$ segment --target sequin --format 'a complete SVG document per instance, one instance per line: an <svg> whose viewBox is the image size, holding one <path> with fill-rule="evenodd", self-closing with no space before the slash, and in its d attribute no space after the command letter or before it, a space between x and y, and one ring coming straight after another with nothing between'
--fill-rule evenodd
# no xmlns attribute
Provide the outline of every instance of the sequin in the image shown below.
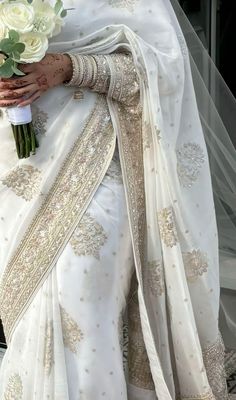
<svg viewBox="0 0 236 400"><path fill-rule="evenodd" d="M98 70L97 79L94 86L93 85L92 90L104 93L108 93L108 97L118 101L124 104L131 105L137 98L137 93L139 93L139 81L137 73L134 66L132 55L128 54L114 54L107 56L94 56L97 64ZM129 111L132 112L131 108Z"/></svg>

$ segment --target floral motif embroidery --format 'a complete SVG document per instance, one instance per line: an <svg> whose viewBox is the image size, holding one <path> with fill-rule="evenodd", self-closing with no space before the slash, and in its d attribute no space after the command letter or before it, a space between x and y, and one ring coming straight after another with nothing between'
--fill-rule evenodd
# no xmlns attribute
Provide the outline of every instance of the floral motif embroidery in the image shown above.
<svg viewBox="0 0 236 400"><path fill-rule="evenodd" d="M43 363L46 374L49 376L54 362L54 334L53 323L52 321L48 322L48 320L45 329L45 335L44 352Z"/></svg>
<svg viewBox="0 0 236 400"><path fill-rule="evenodd" d="M48 114L40 109L38 106L34 105L32 107L32 112L33 124L36 134L45 134L47 131L47 127L46 129L48 118Z"/></svg>
<svg viewBox="0 0 236 400"><path fill-rule="evenodd" d="M144 152L146 149L150 149L151 145L150 142L151 130L151 126L150 122L146 121L143 126L143 144ZM160 131L156 125L154 126L156 137L158 141L159 142L161 138L160 133Z"/></svg>
<svg viewBox="0 0 236 400"><path fill-rule="evenodd" d="M38 193L39 189L39 185L41 181L41 172L36 168L31 165L24 165L20 167L17 167L8 173L2 180L2 184L13 190L16 195L22 197L24 200L29 201Z"/></svg>
<svg viewBox="0 0 236 400"><path fill-rule="evenodd" d="M66 311L63 307L60 307L61 311L61 317L62 325L63 337L64 345L72 352L76 354L78 353L78 345L83 338L84 336L81 330L76 322Z"/></svg>
<svg viewBox="0 0 236 400"><path fill-rule="evenodd" d="M112 7L117 8L125 8L132 12L133 10L134 12L134 8L138 0L109 0L109 3Z"/></svg>
<svg viewBox="0 0 236 400"><path fill-rule="evenodd" d="M174 212L172 207L162 209L159 213L158 211L158 219L161 238L167 247L172 247L176 245L178 241L176 226L175 225Z"/></svg>
<svg viewBox="0 0 236 400"><path fill-rule="evenodd" d="M82 218L75 231L70 241L70 243L76 255L81 256L93 256L99 260L100 258L100 250L107 240L107 237L103 228L98 222L87 213L82 217Z"/></svg>
<svg viewBox="0 0 236 400"><path fill-rule="evenodd" d="M146 149L150 149L151 145L151 123L146 121L143 126L143 144L144 152ZM161 140L160 131L156 125L155 124L154 128L156 136L158 142Z"/></svg>
<svg viewBox="0 0 236 400"><path fill-rule="evenodd" d="M177 155L177 171L181 185L184 187L191 187L197 180L200 173L200 170L205 160L203 150L197 143L193 143L185 143L180 147L178 148L176 153Z"/></svg>
<svg viewBox="0 0 236 400"><path fill-rule="evenodd" d="M225 369L224 364L225 350L222 338L220 334L219 335L217 341L212 345L207 348L203 351L203 357L204 363L206 370L209 383L214 395L213 399L220 400L227 400L228 398Z"/></svg>
<svg viewBox="0 0 236 400"><path fill-rule="evenodd" d="M23 386L21 378L19 375L20 374L15 374L10 377L7 385L6 390L4 394L4 400L21 400L23 395Z"/></svg>
<svg viewBox="0 0 236 400"><path fill-rule="evenodd" d="M164 281L163 266L161 262L156 260L155 260L148 262L148 264L146 270L146 282L147 288L150 288L151 293L155 296L160 296L164 293L165 289Z"/></svg>
<svg viewBox="0 0 236 400"><path fill-rule="evenodd" d="M195 282L199 276L202 276L205 271L206 273L208 268L207 255L203 253L199 250L194 250L190 252L183 253L183 258L188 282Z"/></svg>

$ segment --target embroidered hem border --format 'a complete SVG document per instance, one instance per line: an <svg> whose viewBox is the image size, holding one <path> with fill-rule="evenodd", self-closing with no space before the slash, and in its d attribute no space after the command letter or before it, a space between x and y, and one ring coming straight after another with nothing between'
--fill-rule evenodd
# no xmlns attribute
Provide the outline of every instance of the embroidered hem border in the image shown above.
<svg viewBox="0 0 236 400"><path fill-rule="evenodd" d="M3 276L0 288L0 309L6 338L8 343L14 327L22 314L26 310L34 295L48 275L65 245L82 216L94 193L104 176L114 153L116 139L111 122L106 100L104 96L100 96L87 121L86 126L69 153L55 181L42 206L36 214L17 249L15 254L7 266Z"/></svg>

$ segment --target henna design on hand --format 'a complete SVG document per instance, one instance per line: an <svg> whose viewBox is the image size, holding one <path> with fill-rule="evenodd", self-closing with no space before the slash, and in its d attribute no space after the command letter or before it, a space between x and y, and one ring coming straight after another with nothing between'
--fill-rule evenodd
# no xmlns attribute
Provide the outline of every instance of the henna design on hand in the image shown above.
<svg viewBox="0 0 236 400"><path fill-rule="evenodd" d="M45 90L49 88L49 86L47 78L45 74L42 74L42 75L36 78L36 82L38 85L41 90L43 88Z"/></svg>

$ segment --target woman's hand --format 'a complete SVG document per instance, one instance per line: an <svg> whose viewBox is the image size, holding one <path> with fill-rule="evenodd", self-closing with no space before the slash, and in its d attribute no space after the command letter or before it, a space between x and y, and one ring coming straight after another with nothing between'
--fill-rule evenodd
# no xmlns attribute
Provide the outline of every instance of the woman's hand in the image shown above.
<svg viewBox="0 0 236 400"><path fill-rule="evenodd" d="M30 104L41 96L45 92L49 89L62 84L64 82L71 79L72 73L72 64L69 56L62 54L47 54L41 62L31 64L19 65L19 69L27 75L20 77L0 80L0 107L19 106L25 106Z"/></svg>

